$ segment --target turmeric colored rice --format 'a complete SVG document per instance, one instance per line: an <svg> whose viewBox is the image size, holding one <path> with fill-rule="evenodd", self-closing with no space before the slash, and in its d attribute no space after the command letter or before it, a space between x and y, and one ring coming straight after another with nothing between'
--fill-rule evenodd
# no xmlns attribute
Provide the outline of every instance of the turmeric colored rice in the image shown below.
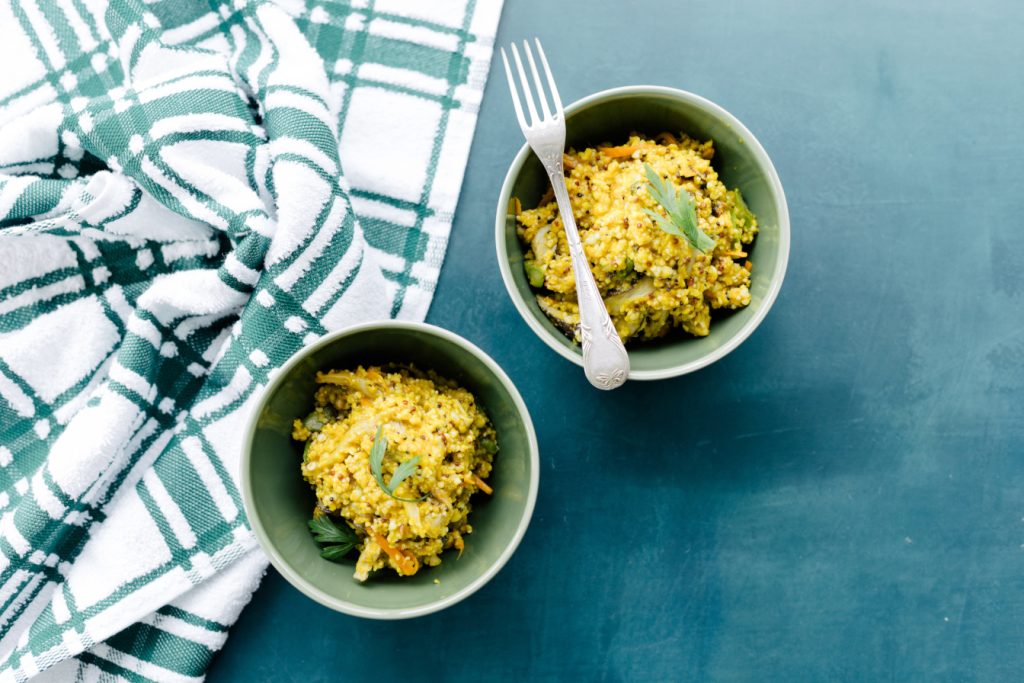
<svg viewBox="0 0 1024 683"><path fill-rule="evenodd" d="M452 547L462 552L465 536L474 530L469 521L471 498L477 491L492 492L487 482L497 448L495 429L470 392L433 373L422 373L411 367L388 366L318 372L314 412L304 420L294 421L292 438L307 443L301 473L314 489L317 505L314 515L326 514L355 530L361 541L354 577L363 582L372 571L389 567L404 576L415 574L422 567L441 564L441 552ZM371 471L370 456L378 427L388 442L381 473L385 482L390 481L399 464L420 455L417 471L394 489L394 496L415 502L400 501L383 490Z"/></svg>
<svg viewBox="0 0 1024 683"><path fill-rule="evenodd" d="M623 341L658 338L678 327L695 336L709 335L712 309L738 309L750 304L751 263L747 251L757 232L757 220L745 204L738 189L727 189L710 163L714 153L714 143L663 133L654 140L634 135L623 146L569 150L564 157L567 184L574 215L588 261L616 329ZM568 244L556 203L549 192L537 208L518 212L518 233L526 249L524 268L543 311L565 333L579 342L579 312ZM706 254L694 248L684 239L661 230L643 209L665 215L664 209L648 194L644 166L645 162L673 187L685 189L694 199L699 228L716 242Z"/></svg>

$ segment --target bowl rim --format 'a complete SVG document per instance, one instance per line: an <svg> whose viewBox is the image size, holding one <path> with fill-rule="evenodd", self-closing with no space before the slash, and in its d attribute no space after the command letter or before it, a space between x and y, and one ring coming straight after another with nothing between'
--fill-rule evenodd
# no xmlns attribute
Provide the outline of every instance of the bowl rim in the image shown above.
<svg viewBox="0 0 1024 683"><path fill-rule="evenodd" d="M426 615L450 607L473 594L491 580L509 560L519 545L531 521L538 492L540 472L539 449L534 426L525 402L509 377L491 357L471 342L452 332L427 323L411 321L386 320L358 324L328 333L294 353L263 388L247 420L240 466L241 493L246 516L259 544L277 571L293 586L308 597L329 608L353 616L383 620L403 619ZM476 357L492 372L510 396L523 422L527 436L531 469L529 488L522 514L513 537L499 556L483 573L462 589L446 597L412 608L382 608L357 605L330 595L314 586L288 564L270 540L255 510L251 479L251 453L257 422L271 396L300 361L311 353L346 337L381 328L413 331L434 336L451 342Z"/></svg>
<svg viewBox="0 0 1024 683"><path fill-rule="evenodd" d="M776 300L787 271L790 248L790 220L787 201L780 179L772 161L758 140L743 123L722 107L705 98L685 90L659 85L634 85L606 89L579 99L565 107L566 118L591 105L613 98L642 95L656 95L681 100L701 108L724 121L738 133L767 173L769 184L778 202L779 224L779 261L762 304L728 342L693 361L661 369L637 370L631 367L628 378L632 380L660 380L687 374L707 366L729 354L751 335L764 319ZM495 221L495 242L498 265L504 285L516 309L527 324L543 342L561 356L582 367L582 354L563 345L535 319L527 304L519 295L514 282L505 247L506 214L513 182L532 152L528 144L524 144L514 158L505 177L500 191Z"/></svg>

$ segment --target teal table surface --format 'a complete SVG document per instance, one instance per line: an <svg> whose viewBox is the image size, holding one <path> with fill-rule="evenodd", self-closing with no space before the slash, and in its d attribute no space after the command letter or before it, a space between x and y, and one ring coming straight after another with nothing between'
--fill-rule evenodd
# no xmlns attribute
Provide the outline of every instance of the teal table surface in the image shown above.
<svg viewBox="0 0 1024 683"><path fill-rule="evenodd" d="M213 665L209 681L594 681L677 680L741 681L1019 681L1024 667L1024 114L1024 3L942 0L601 2L586 0L506 0L498 42L541 36L566 102L611 86L650 83L686 88L723 105L753 130L777 165L792 213L793 244L788 275L773 311L754 335L727 358L693 375L655 383L633 383L609 395L590 389L580 370L545 347L518 317L501 284L494 256L493 217L501 179L521 142L499 61L492 68L444 269L428 321L462 334L493 355L517 384L534 418L541 446L542 480L534 520L518 552L501 573L475 596L442 613L404 622L365 621L329 611L294 591L272 568Z"/></svg>

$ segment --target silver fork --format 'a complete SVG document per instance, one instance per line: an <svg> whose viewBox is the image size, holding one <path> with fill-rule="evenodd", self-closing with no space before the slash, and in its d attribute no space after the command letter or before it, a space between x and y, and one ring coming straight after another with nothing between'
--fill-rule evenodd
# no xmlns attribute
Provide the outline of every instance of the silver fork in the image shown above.
<svg viewBox="0 0 1024 683"><path fill-rule="evenodd" d="M567 237L576 284L579 308L584 370L587 378L594 387L606 390L614 389L624 383L629 373L628 355L605 307L580 240L564 178L563 160L566 132L563 107L549 66L539 39L535 39L539 57L545 73L553 104L549 106L529 42L522 43L534 80L537 99L544 116L538 116L529 81L516 45L511 47L531 121L526 120L505 49L500 49L517 118L528 144L543 164L552 185Z"/></svg>

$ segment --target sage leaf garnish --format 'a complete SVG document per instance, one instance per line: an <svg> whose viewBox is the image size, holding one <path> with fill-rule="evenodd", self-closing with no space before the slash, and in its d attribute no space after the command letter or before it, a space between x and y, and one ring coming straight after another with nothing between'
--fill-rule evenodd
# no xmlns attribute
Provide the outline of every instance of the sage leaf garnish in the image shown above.
<svg viewBox="0 0 1024 683"><path fill-rule="evenodd" d="M382 468L388 445L387 439L382 435L382 426L378 426L370 456L371 473L381 489L391 497L402 502L419 502L426 499L426 495L416 499L409 499L396 496L394 492L399 485L418 471L418 464L421 456L416 456L400 464L396 469L389 483L385 483Z"/></svg>
<svg viewBox="0 0 1024 683"><path fill-rule="evenodd" d="M693 247L705 253L715 247L716 241L703 232L699 227L694 201L691 195L681 188L674 188L663 180L660 176L649 164L645 163L644 168L648 182L647 187L648 193L667 212L667 218L649 209L642 209L662 231L684 239Z"/></svg>
<svg viewBox="0 0 1024 683"><path fill-rule="evenodd" d="M417 465L422 456L417 455L407 461L401 463L396 469L390 481L389 488L393 491L403 482L418 471Z"/></svg>

